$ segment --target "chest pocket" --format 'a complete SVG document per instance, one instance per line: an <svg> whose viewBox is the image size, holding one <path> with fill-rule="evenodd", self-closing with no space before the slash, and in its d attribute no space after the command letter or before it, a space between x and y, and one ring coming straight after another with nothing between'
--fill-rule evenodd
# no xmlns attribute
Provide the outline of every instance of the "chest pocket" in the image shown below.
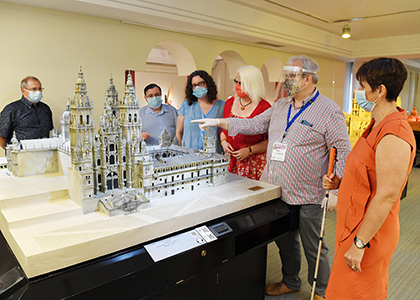
<svg viewBox="0 0 420 300"><path fill-rule="evenodd" d="M299 120L296 120L289 130L293 133L291 142L297 145L301 146L317 144L323 144L325 141L325 135L326 131L324 126L312 120L304 118L299 118Z"/></svg>

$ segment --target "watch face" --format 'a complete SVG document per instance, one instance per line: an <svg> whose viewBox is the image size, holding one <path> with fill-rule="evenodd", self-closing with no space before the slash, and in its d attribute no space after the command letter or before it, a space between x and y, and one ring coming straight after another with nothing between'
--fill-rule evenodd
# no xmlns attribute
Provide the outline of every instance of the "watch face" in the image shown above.
<svg viewBox="0 0 420 300"><path fill-rule="evenodd" d="M355 241L356 248L357 246L359 249L363 249L365 246L361 240L357 239Z"/></svg>

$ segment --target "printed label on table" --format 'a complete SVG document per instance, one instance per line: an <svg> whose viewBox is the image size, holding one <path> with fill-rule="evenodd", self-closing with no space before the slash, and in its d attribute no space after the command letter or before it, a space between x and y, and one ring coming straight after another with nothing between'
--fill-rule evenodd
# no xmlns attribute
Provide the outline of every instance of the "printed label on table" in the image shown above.
<svg viewBox="0 0 420 300"><path fill-rule="evenodd" d="M213 241L217 239L215 235L205 226L202 226L198 228L191 230L187 232L158 241L144 246L146 250L155 262L159 261L178 254L200 246L208 242Z"/></svg>

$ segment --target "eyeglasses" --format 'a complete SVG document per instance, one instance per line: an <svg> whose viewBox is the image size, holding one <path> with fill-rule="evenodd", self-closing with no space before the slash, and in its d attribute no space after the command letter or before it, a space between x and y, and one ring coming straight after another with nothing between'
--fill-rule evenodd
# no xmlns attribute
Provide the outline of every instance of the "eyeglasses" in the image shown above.
<svg viewBox="0 0 420 300"><path fill-rule="evenodd" d="M233 80L235 84L241 85L241 81L238 81L235 79Z"/></svg>
<svg viewBox="0 0 420 300"><path fill-rule="evenodd" d="M30 89L24 88L24 89L28 91L34 91L34 92L38 91L43 92L44 91L44 87L43 89L42 87L38 88L35 87Z"/></svg>
<svg viewBox="0 0 420 300"><path fill-rule="evenodd" d="M205 81L201 81L196 84L192 84L192 88L194 89L198 86L203 87L207 84L206 83Z"/></svg>

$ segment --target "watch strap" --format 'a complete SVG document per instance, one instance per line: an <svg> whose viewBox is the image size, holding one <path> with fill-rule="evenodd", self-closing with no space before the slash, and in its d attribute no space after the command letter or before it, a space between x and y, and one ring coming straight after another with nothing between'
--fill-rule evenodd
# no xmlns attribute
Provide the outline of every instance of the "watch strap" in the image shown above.
<svg viewBox="0 0 420 300"><path fill-rule="evenodd" d="M253 154L251 147L252 146L248 146L249 152L249 156L252 156Z"/></svg>

